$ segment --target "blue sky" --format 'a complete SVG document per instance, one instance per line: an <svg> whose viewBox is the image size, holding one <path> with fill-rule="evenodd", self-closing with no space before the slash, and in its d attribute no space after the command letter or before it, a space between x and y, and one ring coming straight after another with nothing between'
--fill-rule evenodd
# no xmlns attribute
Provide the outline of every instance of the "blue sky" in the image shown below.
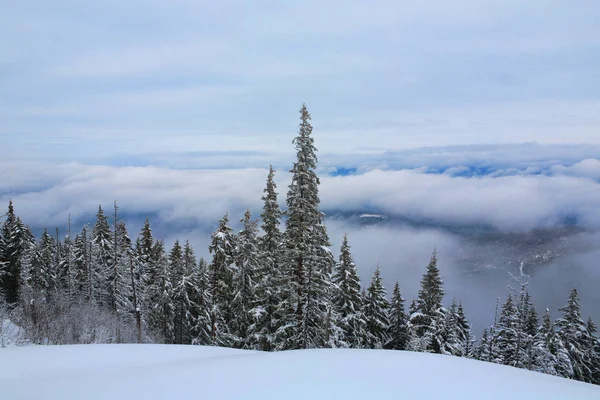
<svg viewBox="0 0 600 400"><path fill-rule="evenodd" d="M600 143L600 3L594 0L568 1L383 1L173 1L143 0L117 1L25 1L3 1L0 22L0 132L7 157L45 159L63 162L98 157L165 152L214 151L224 152L243 151L289 154L299 106L305 101L314 117L315 135L322 153L359 154L418 147L463 144L536 142L545 143Z"/></svg>

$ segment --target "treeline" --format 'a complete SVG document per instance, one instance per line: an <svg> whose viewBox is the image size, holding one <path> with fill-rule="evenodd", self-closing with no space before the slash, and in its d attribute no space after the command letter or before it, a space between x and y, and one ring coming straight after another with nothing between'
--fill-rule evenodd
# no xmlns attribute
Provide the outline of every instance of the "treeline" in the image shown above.
<svg viewBox="0 0 600 400"><path fill-rule="evenodd" d="M172 248L166 249L163 241L154 239L148 219L135 241L131 240L116 204L110 217L99 207L94 226L85 226L73 237L70 231L63 239L46 231L37 239L16 215L11 201L0 235L0 289L11 320L26 330L28 340L38 344L153 342L157 343L210 345L269 351L314 348L351 348L408 350L468 357L600 384L600 345L593 322L582 320L577 292L573 290L559 320L552 321L547 309L540 322L525 284L511 293L501 308L496 310L493 324L476 342L461 303L454 301L447 307L443 306L444 291L435 251L425 270L417 298L412 301L407 310L397 281L389 299L378 267L366 290L362 289L347 237L343 239L338 260L334 258L319 203L316 149L311 134L310 115L303 105L298 134L294 141L297 157L292 169L292 182L288 188L285 212L280 209L274 171L270 168L263 197L264 206L259 220L253 219L248 210L241 219L242 229L236 234L230 226L227 213L220 221L209 245L211 260L197 259L190 243L176 241Z"/></svg>

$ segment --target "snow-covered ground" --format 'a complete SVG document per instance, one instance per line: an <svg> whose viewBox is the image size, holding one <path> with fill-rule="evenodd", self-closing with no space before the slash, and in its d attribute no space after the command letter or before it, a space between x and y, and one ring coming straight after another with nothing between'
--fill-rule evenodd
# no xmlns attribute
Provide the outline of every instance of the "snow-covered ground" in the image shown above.
<svg viewBox="0 0 600 400"><path fill-rule="evenodd" d="M363 350L314 350L267 353L194 346L136 345L81 345L77 346L44 346L8 347L0 350L0 398L4 400L25 399L64 400L71 399L208 399L212 400L223 399L362 399L512 399L578 399L600 399L600 387L532 372L467 359L411 352Z"/></svg>

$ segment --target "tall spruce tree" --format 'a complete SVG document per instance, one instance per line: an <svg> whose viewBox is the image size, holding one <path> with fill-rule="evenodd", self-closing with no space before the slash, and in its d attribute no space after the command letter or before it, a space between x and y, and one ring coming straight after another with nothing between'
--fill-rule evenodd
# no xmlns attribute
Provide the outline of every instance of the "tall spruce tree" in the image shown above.
<svg viewBox="0 0 600 400"><path fill-rule="evenodd" d="M114 204L114 219L113 224L114 228L112 241L110 245L112 252L110 260L111 264L106 273L107 285L107 304L110 310L114 312L120 321L130 323L133 321L134 311L131 301L131 295L132 289L130 275L130 256L133 252L132 247L132 243L126 228L126 224L118 219L118 209L116 201ZM117 329L117 341L121 341L120 332Z"/></svg>
<svg viewBox="0 0 600 400"><path fill-rule="evenodd" d="M135 247L137 258L139 261L139 266L136 272L136 280L143 282L148 266L153 260L153 252L154 240L149 220L150 219L146 218L144 225L140 232L136 241Z"/></svg>
<svg viewBox="0 0 600 400"><path fill-rule="evenodd" d="M563 316L556 321L558 333L569 354L572 363L574 379L591 383L593 380L593 376L591 355L589 351L590 336L586 325L581 316L578 291L574 288L570 293L566 306L560 309Z"/></svg>
<svg viewBox="0 0 600 400"><path fill-rule="evenodd" d="M457 337L460 344L462 348L462 352L460 356L468 357L472 357L474 339L471 330L471 326L468 321L466 317L462 303L459 303L458 305L456 317L457 323Z"/></svg>
<svg viewBox="0 0 600 400"><path fill-rule="evenodd" d="M149 272L148 289L148 326L160 342L170 344L174 342L174 319L175 307L172 300L172 289L171 274L169 270L169 261L162 241L156 241L153 247L153 259L155 260L152 264Z"/></svg>
<svg viewBox="0 0 600 400"><path fill-rule="evenodd" d="M251 346L257 349L268 351L273 350L278 329L282 327L283 320L282 315L288 314L284 308L284 290L285 286L282 273L282 248L283 238L280 229L280 222L282 214L277 199L276 184L274 180L274 168L270 166L266 185L262 199L264 203L263 210L261 214L263 235L259 240L260 260L260 266L257 276L257 283L255 293L256 301L251 311L253 322L249 328L249 337L251 341Z"/></svg>
<svg viewBox="0 0 600 400"><path fill-rule="evenodd" d="M183 287L178 287L184 278L183 257L183 250L179 241L180 240L176 240L169 254L168 259L170 275L170 279L173 287L172 295L172 299L174 307L174 344L183 344L185 317L186 312L184 308L183 300L184 292L178 291L177 289L183 290Z"/></svg>
<svg viewBox="0 0 600 400"><path fill-rule="evenodd" d="M229 225L228 214L225 214L223 218L219 221L219 225L216 231L212 235L209 250L213 257L210 267L210 285L212 292L212 313L211 341L213 344L223 346L232 346L234 339L230 330L230 324L234 317L232 309L232 303L235 295L233 283L233 279L235 266L235 236L232 229Z"/></svg>
<svg viewBox="0 0 600 400"><path fill-rule="evenodd" d="M88 235L87 227L85 224L80 233L75 238L73 245L73 282L74 286L73 291L76 297L90 302L92 298L92 293L90 257Z"/></svg>
<svg viewBox="0 0 600 400"><path fill-rule="evenodd" d="M497 341L500 352L500 364L515 366L519 356L518 340L519 330L519 319L517 309L512 294L509 293L508 297L502 307L499 317L497 326L495 330L495 340Z"/></svg>
<svg viewBox="0 0 600 400"><path fill-rule="evenodd" d="M0 237L0 294L4 294L5 299L9 306L14 306L19 300L21 286L22 262L28 248L31 243L29 230L15 214L12 201L10 201L4 223L1 230Z"/></svg>
<svg viewBox="0 0 600 400"><path fill-rule="evenodd" d="M406 313L404 304L405 300L401 295L398 281L395 282L391 300L391 306L389 310L389 317L390 325L388 331L388 341L385 347L389 349L400 350L404 350L407 348L408 340L408 317Z"/></svg>
<svg viewBox="0 0 600 400"><path fill-rule="evenodd" d="M186 242L181 253L181 273L175 274L173 285L173 302L175 307L174 330L175 343L182 344L190 344L197 334L193 331L200 314L198 301L199 297L199 285L195 254L188 240ZM173 253L177 253L176 245L171 253L171 258L175 258Z"/></svg>
<svg viewBox="0 0 600 400"><path fill-rule="evenodd" d="M591 317L589 317L586 326L589 341L588 350L590 354L591 383L600 384L600 340L596 335L598 331L597 327L593 321Z"/></svg>
<svg viewBox="0 0 600 400"><path fill-rule="evenodd" d="M332 279L334 284L332 303L335 314L338 319L337 323L341 330L341 334L339 340L339 347L360 348L364 345L364 338L366 334L366 322L363 310L363 299L361 292L360 280L357 271L348 242L347 235L344 235L340 251L339 260L335 267Z"/></svg>
<svg viewBox="0 0 600 400"><path fill-rule="evenodd" d="M539 328L533 344L534 360L534 364L532 369L536 371L568 378L573 375L573 371L569 355L558 335L556 331L548 309L547 308L542 320L542 324Z"/></svg>
<svg viewBox="0 0 600 400"><path fill-rule="evenodd" d="M68 223L68 228L67 233L61 244L57 238L57 244L60 249L58 256L57 274L58 288L59 293L65 297L71 303L75 300L74 291L73 293L74 287L73 277L74 273L73 268L73 241L71 235L71 218L69 214Z"/></svg>
<svg viewBox="0 0 600 400"><path fill-rule="evenodd" d="M194 324L192 332L194 336L192 343L200 345L213 345L213 327L216 322L214 313L214 309L212 305L212 291L210 286L211 280L209 265L203 258L199 259L197 271L197 287L195 303L198 308L198 314L193 322Z"/></svg>
<svg viewBox="0 0 600 400"><path fill-rule="evenodd" d="M132 281L131 270L132 264L135 265L133 258L134 254L132 243L127 231L126 224L122 221L116 221L115 234L113 265L112 272L109 283L111 290L111 303L116 314L120 322L131 326L136 316L136 312L137 306L134 306L133 297L133 290L134 282ZM117 332L117 341L121 341L121 334L119 330Z"/></svg>
<svg viewBox="0 0 600 400"><path fill-rule="evenodd" d="M258 235L257 221L251 219L251 213L247 209L242 220L243 228L237 236L235 252L235 262L236 268L234 279L235 293L232 304L232 311L235 317L231 322L231 329L235 341L234 346L241 348L249 348L255 343L249 337L252 320L251 312L256 302L256 294L255 292L258 272L260 267Z"/></svg>
<svg viewBox="0 0 600 400"><path fill-rule="evenodd" d="M445 330L444 323L446 319L446 311L441 304L444 296L443 283L437 265L437 253L435 250L432 255L426 271L421 281L421 288L418 293L417 306L415 312L411 313L409 324L411 350L422 351L426 351L436 353L442 353L443 342L441 344L442 334Z"/></svg>
<svg viewBox="0 0 600 400"><path fill-rule="evenodd" d="M110 281L111 270L113 267L113 235L111 231L108 219L101 206L99 206L92 234L92 283L93 287L92 292L94 296L94 302L98 305L111 308Z"/></svg>
<svg viewBox="0 0 600 400"><path fill-rule="evenodd" d="M367 330L365 340L365 347L372 349L381 349L389 340L387 334L389 329L390 323L388 316L390 305L387 299L387 295L381 278L379 265L378 265L372 278L371 283L367 291L364 304L364 312Z"/></svg>
<svg viewBox="0 0 600 400"><path fill-rule="evenodd" d="M335 262L328 248L329 242L326 230L323 224L324 216L319 210L320 199L318 189L320 182L316 172L317 163L316 150L312 134L311 117L304 104L300 111L300 121L298 135L294 140L297 157L292 169L292 181L289 187L287 198L287 216L285 236L285 256L287 280L289 284L284 302L284 309L294 308L294 315L286 315L286 334L280 336L285 340L278 347L285 349L329 347L332 330L331 307L329 294L331 286L330 275Z"/></svg>

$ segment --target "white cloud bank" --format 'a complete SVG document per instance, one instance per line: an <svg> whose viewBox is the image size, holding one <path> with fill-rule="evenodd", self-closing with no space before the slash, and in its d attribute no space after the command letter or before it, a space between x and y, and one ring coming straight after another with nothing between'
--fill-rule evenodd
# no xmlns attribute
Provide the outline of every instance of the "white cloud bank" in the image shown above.
<svg viewBox="0 0 600 400"><path fill-rule="evenodd" d="M600 183L595 181L600 163L596 160L587 160L571 167L559 168L564 174L551 176L541 175L466 178L422 173L418 170L385 171L373 170L360 175L331 177L323 175L321 189L322 208L331 211L351 211L360 212L367 209L419 220L431 220L443 223L467 225L487 225L506 231L547 227L562 223L566 217L575 218L582 227L600 228ZM56 166L28 164L4 164L0 187L0 201L6 204L11 197L20 213L27 222L36 226L63 224L69 213L76 218L95 212L98 204L111 205L113 200L118 200L122 209L139 214L156 214L166 222L197 222L215 221L229 210L234 220L247 207L258 214L262 206L261 197L267 174L267 169L215 170L176 170L153 167L118 167L71 164ZM289 178L288 172L280 171L276 177L279 186L280 200L283 206ZM585 176L568 176L575 173Z"/></svg>

